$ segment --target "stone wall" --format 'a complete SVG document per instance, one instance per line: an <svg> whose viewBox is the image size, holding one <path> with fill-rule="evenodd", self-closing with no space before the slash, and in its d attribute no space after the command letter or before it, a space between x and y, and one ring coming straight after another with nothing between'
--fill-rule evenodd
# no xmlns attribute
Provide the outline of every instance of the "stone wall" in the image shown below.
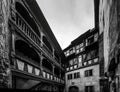
<svg viewBox="0 0 120 92"><path fill-rule="evenodd" d="M104 55L103 50L104 52L103 41L103 32L100 36L99 34L99 56L100 68L100 77L103 77L104 75Z"/></svg>
<svg viewBox="0 0 120 92"><path fill-rule="evenodd" d="M93 85L94 87L95 92L100 92L99 83L99 65L96 65L88 67L73 71L66 73L65 77L66 75L65 79L66 77L65 81L66 79L66 92L68 92L69 87L72 86L77 86L79 88L79 92L84 92L85 88L85 86L89 86ZM77 72L80 72L80 78L77 79L67 80L67 75L70 74L71 74L75 75L73 74ZM85 70L90 70L88 69L93 69L93 76L87 77L85 77L85 73L84 75Z"/></svg>
<svg viewBox="0 0 120 92"><path fill-rule="evenodd" d="M105 73L107 71L109 60L109 25L110 27L109 20L110 22L109 18L110 20L109 16L110 18L109 12L110 14L110 9L112 1L113 0L100 0L99 11L99 28L100 36L103 32L103 38L104 52L103 50L104 54L104 61L105 65L104 63L105 67L104 66Z"/></svg>
<svg viewBox="0 0 120 92"><path fill-rule="evenodd" d="M105 63L105 72L107 72L109 65L109 64L112 58L113 59L116 55L118 50L118 46L120 34L119 29L119 10L120 12L119 5L120 1L118 0L100 0L99 13L99 26L100 34L104 33L103 34L103 38L104 48L104 55L105 59L104 57Z"/></svg>
<svg viewBox="0 0 120 92"><path fill-rule="evenodd" d="M110 8L110 16L109 21L110 19L109 23L110 27L109 25L109 47L110 45L109 49L110 47L109 54L109 61L111 61L111 59L115 57L115 53L117 53L114 51L117 51L117 41L119 33L119 30L117 28L117 23L118 25L117 18L117 0L113 0Z"/></svg>
<svg viewBox="0 0 120 92"><path fill-rule="evenodd" d="M9 1L11 0L0 0L0 88L9 88L11 84L11 80L10 77L11 79L10 74L11 76L10 72L10 68L9 53L9 39L8 41L9 37L8 22L9 10L8 5L9 7Z"/></svg>

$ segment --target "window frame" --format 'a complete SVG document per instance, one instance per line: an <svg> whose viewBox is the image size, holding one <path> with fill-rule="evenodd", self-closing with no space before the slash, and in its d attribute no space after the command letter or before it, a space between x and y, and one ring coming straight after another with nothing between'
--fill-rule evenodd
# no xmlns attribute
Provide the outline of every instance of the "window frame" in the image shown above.
<svg viewBox="0 0 120 92"><path fill-rule="evenodd" d="M85 86L85 92L96 92L94 90L94 86L92 85L88 86Z"/></svg>
<svg viewBox="0 0 120 92"><path fill-rule="evenodd" d="M85 77L89 77L93 76L93 69L88 70L84 71Z"/></svg>
<svg viewBox="0 0 120 92"><path fill-rule="evenodd" d="M67 76L67 80L69 80L73 79L73 78L72 74L68 74Z"/></svg>

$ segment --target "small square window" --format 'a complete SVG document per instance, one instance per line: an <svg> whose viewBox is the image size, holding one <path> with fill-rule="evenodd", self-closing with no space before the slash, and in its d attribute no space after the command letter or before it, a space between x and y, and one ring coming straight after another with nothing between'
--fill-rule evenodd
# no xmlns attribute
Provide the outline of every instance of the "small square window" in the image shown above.
<svg viewBox="0 0 120 92"><path fill-rule="evenodd" d="M78 46L77 44L76 49L79 49L79 45Z"/></svg>
<svg viewBox="0 0 120 92"><path fill-rule="evenodd" d="M88 65L87 64L87 62L84 62L84 66Z"/></svg>
<svg viewBox="0 0 120 92"><path fill-rule="evenodd" d="M77 67L77 65L74 65L74 69L78 68Z"/></svg>
<svg viewBox="0 0 120 92"><path fill-rule="evenodd" d="M77 64L78 62L76 57L74 60L74 64Z"/></svg>
<svg viewBox="0 0 120 92"><path fill-rule="evenodd" d="M82 67L82 63L80 61L78 64L78 67Z"/></svg>
<svg viewBox="0 0 120 92"><path fill-rule="evenodd" d="M71 65L73 65L74 60L70 60L69 63Z"/></svg>
<svg viewBox="0 0 120 92"><path fill-rule="evenodd" d="M74 79L79 78L80 78L80 73L78 72L76 73L74 73Z"/></svg>
<svg viewBox="0 0 120 92"><path fill-rule="evenodd" d="M92 62L92 60L90 60L89 59L88 64L91 64Z"/></svg>
<svg viewBox="0 0 120 92"><path fill-rule="evenodd" d="M68 74L67 77L68 80L72 79L72 74Z"/></svg>
<svg viewBox="0 0 120 92"><path fill-rule="evenodd" d="M70 70L73 70L73 67L70 67Z"/></svg>
<svg viewBox="0 0 120 92"><path fill-rule="evenodd" d="M67 71L69 71L69 68L66 68Z"/></svg>
<svg viewBox="0 0 120 92"><path fill-rule="evenodd" d="M97 41L98 39L98 34L97 32L94 36L94 41Z"/></svg>
<svg viewBox="0 0 120 92"><path fill-rule="evenodd" d="M79 49L77 49L76 51L77 55L79 53Z"/></svg>
<svg viewBox="0 0 120 92"><path fill-rule="evenodd" d="M78 58L79 62L82 62L82 56L81 54Z"/></svg>
<svg viewBox="0 0 120 92"><path fill-rule="evenodd" d="M93 70L92 69L90 70L86 70L85 73L85 77L93 76Z"/></svg>
<svg viewBox="0 0 120 92"><path fill-rule="evenodd" d="M80 49L80 52L84 51L84 48L82 46Z"/></svg>
<svg viewBox="0 0 120 92"><path fill-rule="evenodd" d="M85 92L94 92L94 86L85 86Z"/></svg>
<svg viewBox="0 0 120 92"><path fill-rule="evenodd" d="M98 58L95 58L94 61L96 64L98 62Z"/></svg>

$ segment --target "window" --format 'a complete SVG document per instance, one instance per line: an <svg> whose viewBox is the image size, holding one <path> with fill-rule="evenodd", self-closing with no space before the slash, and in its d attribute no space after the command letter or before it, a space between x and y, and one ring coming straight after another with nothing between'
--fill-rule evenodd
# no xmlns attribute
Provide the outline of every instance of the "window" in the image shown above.
<svg viewBox="0 0 120 92"><path fill-rule="evenodd" d="M94 41L94 36L90 36L92 37L88 38L88 45L91 45Z"/></svg>
<svg viewBox="0 0 120 92"><path fill-rule="evenodd" d="M66 51L65 55L68 56L69 56L69 51L70 50Z"/></svg>
<svg viewBox="0 0 120 92"><path fill-rule="evenodd" d="M94 92L94 86L85 86L85 92Z"/></svg>
<svg viewBox="0 0 120 92"><path fill-rule="evenodd" d="M73 62L75 61L71 60L69 61L69 65L73 65Z"/></svg>
<svg viewBox="0 0 120 92"><path fill-rule="evenodd" d="M92 62L92 60L90 60L89 59L88 64L91 64Z"/></svg>
<svg viewBox="0 0 120 92"><path fill-rule="evenodd" d="M69 71L69 68L66 68L67 71Z"/></svg>
<svg viewBox="0 0 120 92"><path fill-rule="evenodd" d="M76 46L76 52L78 55L78 53L83 51L84 50L83 43L80 43L80 44Z"/></svg>
<svg viewBox="0 0 120 92"><path fill-rule="evenodd" d="M77 65L75 65L74 68L75 70L77 67Z"/></svg>
<svg viewBox="0 0 120 92"><path fill-rule="evenodd" d="M98 56L98 50L96 48L95 53L95 57Z"/></svg>
<svg viewBox="0 0 120 92"><path fill-rule="evenodd" d="M73 53L75 53L75 47L73 47Z"/></svg>
<svg viewBox="0 0 120 92"><path fill-rule="evenodd" d="M70 70L73 70L73 67L70 67Z"/></svg>
<svg viewBox="0 0 120 92"><path fill-rule="evenodd" d="M85 42L85 46L88 46L88 40L86 38Z"/></svg>
<svg viewBox="0 0 120 92"><path fill-rule="evenodd" d="M97 41L98 39L98 33L94 34L94 41Z"/></svg>
<svg viewBox="0 0 120 92"><path fill-rule="evenodd" d="M72 79L72 74L68 74L67 77L68 80Z"/></svg>
<svg viewBox="0 0 120 92"><path fill-rule="evenodd" d="M96 49L92 51L91 52L91 58L98 56L98 50Z"/></svg>
<svg viewBox="0 0 120 92"><path fill-rule="evenodd" d="M82 46L80 49L80 52L84 51L84 48Z"/></svg>
<svg viewBox="0 0 120 92"><path fill-rule="evenodd" d="M95 57L95 50L94 50L92 51L91 52L91 58Z"/></svg>
<svg viewBox="0 0 120 92"><path fill-rule="evenodd" d="M94 61L94 63L98 62L98 58L95 58Z"/></svg>
<svg viewBox="0 0 120 92"><path fill-rule="evenodd" d="M79 62L82 62L82 55L80 55L79 58Z"/></svg>
<svg viewBox="0 0 120 92"><path fill-rule="evenodd" d="M83 54L83 60L86 60L86 54Z"/></svg>
<svg viewBox="0 0 120 92"><path fill-rule="evenodd" d="M79 64L78 62L78 67L81 67L82 65L82 56L81 54L78 58Z"/></svg>
<svg viewBox="0 0 120 92"><path fill-rule="evenodd" d="M87 64L87 62L84 62L84 66L88 65Z"/></svg>
<svg viewBox="0 0 120 92"><path fill-rule="evenodd" d="M83 43L82 43L78 46L83 47Z"/></svg>
<svg viewBox="0 0 120 92"><path fill-rule="evenodd" d="M92 69L90 70L86 70L85 73L85 77L88 77L93 75L93 70Z"/></svg>
<svg viewBox="0 0 120 92"><path fill-rule="evenodd" d="M73 48L70 49L70 54L73 54Z"/></svg>
<svg viewBox="0 0 120 92"><path fill-rule="evenodd" d="M64 52L64 56L65 55L68 53Z"/></svg>
<svg viewBox="0 0 120 92"><path fill-rule="evenodd" d="M76 51L77 55L79 53L79 49L77 49Z"/></svg>
<svg viewBox="0 0 120 92"><path fill-rule="evenodd" d="M90 52L86 54L86 56L85 60L87 60L91 59L91 53Z"/></svg>
<svg viewBox="0 0 120 92"><path fill-rule="evenodd" d="M79 49L79 45L78 46L77 44L76 49Z"/></svg>
<svg viewBox="0 0 120 92"><path fill-rule="evenodd" d="M74 64L75 64L79 63L77 62L77 58L74 59Z"/></svg>
<svg viewBox="0 0 120 92"><path fill-rule="evenodd" d="M76 73L74 73L74 79L79 78L80 78L80 73L78 72Z"/></svg>

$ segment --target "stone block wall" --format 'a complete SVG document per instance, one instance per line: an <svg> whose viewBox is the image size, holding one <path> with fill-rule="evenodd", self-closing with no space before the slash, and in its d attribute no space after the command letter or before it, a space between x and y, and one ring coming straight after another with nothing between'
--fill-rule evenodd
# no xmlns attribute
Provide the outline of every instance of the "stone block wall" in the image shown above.
<svg viewBox="0 0 120 92"><path fill-rule="evenodd" d="M10 78L11 74L10 69L9 52L9 37L8 22L9 13L9 9L8 5L9 7L9 1L11 0L0 0L0 88L9 88L11 85L11 76Z"/></svg>
<svg viewBox="0 0 120 92"><path fill-rule="evenodd" d="M85 88L85 86L89 86L93 85L94 87L95 92L100 92L99 79L99 75L100 77L99 72L99 65L100 64L96 65L84 68L69 72L67 72L65 76L66 84L66 92L68 92L70 86L77 86L79 88L79 92L84 92ZM75 72L80 72L80 78L74 79L74 78L70 80L67 79L67 75L69 74L73 74L74 77L74 73L77 73ZM85 71L90 69L93 69L93 76L87 77L85 77Z"/></svg>

